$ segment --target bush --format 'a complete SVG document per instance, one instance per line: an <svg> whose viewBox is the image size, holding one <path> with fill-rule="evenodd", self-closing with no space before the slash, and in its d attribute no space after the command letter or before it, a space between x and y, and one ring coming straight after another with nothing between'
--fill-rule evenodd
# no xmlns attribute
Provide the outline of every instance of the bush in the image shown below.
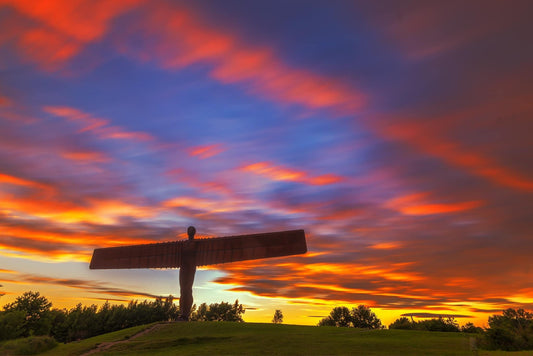
<svg viewBox="0 0 533 356"><path fill-rule="evenodd" d="M0 354L5 355L32 355L41 353L51 349L57 346L57 342L53 338L49 336L34 336L25 338L7 341L0 346Z"/></svg>

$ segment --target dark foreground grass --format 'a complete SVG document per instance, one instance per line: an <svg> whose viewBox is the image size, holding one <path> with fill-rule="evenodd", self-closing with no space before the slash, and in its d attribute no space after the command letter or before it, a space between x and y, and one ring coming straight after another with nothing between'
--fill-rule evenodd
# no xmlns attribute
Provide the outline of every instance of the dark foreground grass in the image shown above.
<svg viewBox="0 0 533 356"><path fill-rule="evenodd" d="M146 325L138 326L113 332L101 335L87 339L66 344L60 344L47 352L39 354L41 356L70 356L81 355L93 349L98 345L104 343L125 340L138 333L152 326L154 324L148 324Z"/></svg>
<svg viewBox="0 0 533 356"><path fill-rule="evenodd" d="M118 344L96 355L248 355L418 355L474 355L469 349L468 337L459 333L449 333L395 330L364 330L349 328L322 327L245 323L213 322L169 323L154 331L141 336L126 343ZM104 342L97 337L80 342L84 344L83 350L66 349L71 345L60 345L46 355L78 355L87 350L91 341L93 345ZM106 341L111 341L108 333Z"/></svg>

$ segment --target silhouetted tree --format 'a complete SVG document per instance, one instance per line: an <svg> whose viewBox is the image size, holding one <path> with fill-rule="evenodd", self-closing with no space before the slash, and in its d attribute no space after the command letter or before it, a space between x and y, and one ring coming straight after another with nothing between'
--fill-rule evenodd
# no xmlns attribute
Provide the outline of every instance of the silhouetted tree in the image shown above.
<svg viewBox="0 0 533 356"><path fill-rule="evenodd" d="M381 322L373 312L367 307L363 305L360 305L354 309L353 307L351 312L347 307L335 307L330 313L330 315L323 319L317 324L320 326L352 327L373 329L382 328Z"/></svg>
<svg viewBox="0 0 533 356"><path fill-rule="evenodd" d="M389 325L389 329L421 330L428 331L456 332L461 331L457 323L453 317L445 318L440 317L438 318L431 319L419 321L412 321L405 317L401 317Z"/></svg>
<svg viewBox="0 0 533 356"><path fill-rule="evenodd" d="M353 327L359 328L374 329L378 329L382 328L381 322L374 312L372 312L370 308L360 304L357 308L352 308L351 317L352 315L352 321Z"/></svg>
<svg viewBox="0 0 533 356"><path fill-rule="evenodd" d="M461 332L470 333L483 333L484 330L480 327L475 326L473 323L469 322L467 323L461 327Z"/></svg>
<svg viewBox="0 0 533 356"><path fill-rule="evenodd" d="M243 322L242 316L245 312L243 305L236 300L233 305L229 303L225 302L217 303L210 304L208 307L206 303L202 303L197 310L192 313L190 319L194 321L226 321Z"/></svg>
<svg viewBox="0 0 533 356"><path fill-rule="evenodd" d="M283 314L281 310L277 309L274 314L272 321L273 323L278 324L282 324L283 322Z"/></svg>
<svg viewBox="0 0 533 356"><path fill-rule="evenodd" d="M510 308L504 311L502 315L494 315L488 318L489 327L486 331L487 343L488 348L500 349L508 351L533 349L533 314L522 309L514 309Z"/></svg>
<svg viewBox="0 0 533 356"><path fill-rule="evenodd" d="M24 324L26 320L26 313L23 311L13 311L7 312L3 311L5 312L0 312L0 340L4 340L13 339L17 338L22 337L25 331Z"/></svg>
<svg viewBox="0 0 533 356"><path fill-rule="evenodd" d="M347 307L341 306L343 307L335 307L330 313L330 315L323 319L317 324L320 326L330 326L343 327L347 327L351 326L351 316L350 311Z"/></svg>
<svg viewBox="0 0 533 356"><path fill-rule="evenodd" d="M39 292L34 292L30 291L23 294L23 295L16 298L15 302L5 305L3 310L7 313L17 311L25 312L25 319L22 325L23 331L22 336L39 335L45 335L49 334L51 327L51 321L49 314L52 303L47 300L44 296L41 296Z"/></svg>
<svg viewBox="0 0 533 356"><path fill-rule="evenodd" d="M111 305L107 302L98 310L97 305L85 306L79 304L70 310L62 309L56 309L50 310L51 303L37 293L28 292L17 298L15 302L5 306L4 311L0 313L0 339L8 339L32 335L40 335L49 334L59 341L65 342L89 337L108 332L122 329L126 327L149 323L156 321L166 321L177 317L178 310L171 297L150 302L145 301L141 303L134 301L129 304L127 308L122 305Z"/></svg>
<svg viewBox="0 0 533 356"><path fill-rule="evenodd" d="M444 318L440 317L439 318L420 321L419 320L418 324L421 330L433 331L454 332L459 332L460 330L458 325L453 317Z"/></svg>
<svg viewBox="0 0 533 356"><path fill-rule="evenodd" d="M417 323L413 321L413 322L406 317L399 317L401 318L395 320L394 322L389 325L389 329L397 329L412 330L416 329Z"/></svg>

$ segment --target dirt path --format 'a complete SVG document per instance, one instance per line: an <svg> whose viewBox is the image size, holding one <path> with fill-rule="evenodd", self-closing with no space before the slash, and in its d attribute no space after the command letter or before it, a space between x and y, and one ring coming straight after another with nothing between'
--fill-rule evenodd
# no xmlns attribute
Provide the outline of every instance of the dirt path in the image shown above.
<svg viewBox="0 0 533 356"><path fill-rule="evenodd" d="M126 343L136 338L155 330L166 324L167 323L159 323L154 325L135 334L127 339L111 342L107 342L99 344L96 348L92 349L89 351L80 355L81 356L85 356L90 355L107 350L108 349L115 345L119 344Z"/></svg>

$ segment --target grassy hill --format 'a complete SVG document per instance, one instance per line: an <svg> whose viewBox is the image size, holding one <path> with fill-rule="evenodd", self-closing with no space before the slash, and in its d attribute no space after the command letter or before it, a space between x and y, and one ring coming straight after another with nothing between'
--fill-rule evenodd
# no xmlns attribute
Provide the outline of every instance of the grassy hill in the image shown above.
<svg viewBox="0 0 533 356"><path fill-rule="evenodd" d="M458 333L451 333L393 330L360 330L362 329L245 323L208 322L192 322L151 325L133 328L107 334L81 341L59 346L42 355L82 355L102 343L122 341L92 355L265 355L440 355L476 355L470 349L468 336ZM496 353L480 352L479 355L528 355L524 353ZM134 335L145 329L144 334Z"/></svg>

